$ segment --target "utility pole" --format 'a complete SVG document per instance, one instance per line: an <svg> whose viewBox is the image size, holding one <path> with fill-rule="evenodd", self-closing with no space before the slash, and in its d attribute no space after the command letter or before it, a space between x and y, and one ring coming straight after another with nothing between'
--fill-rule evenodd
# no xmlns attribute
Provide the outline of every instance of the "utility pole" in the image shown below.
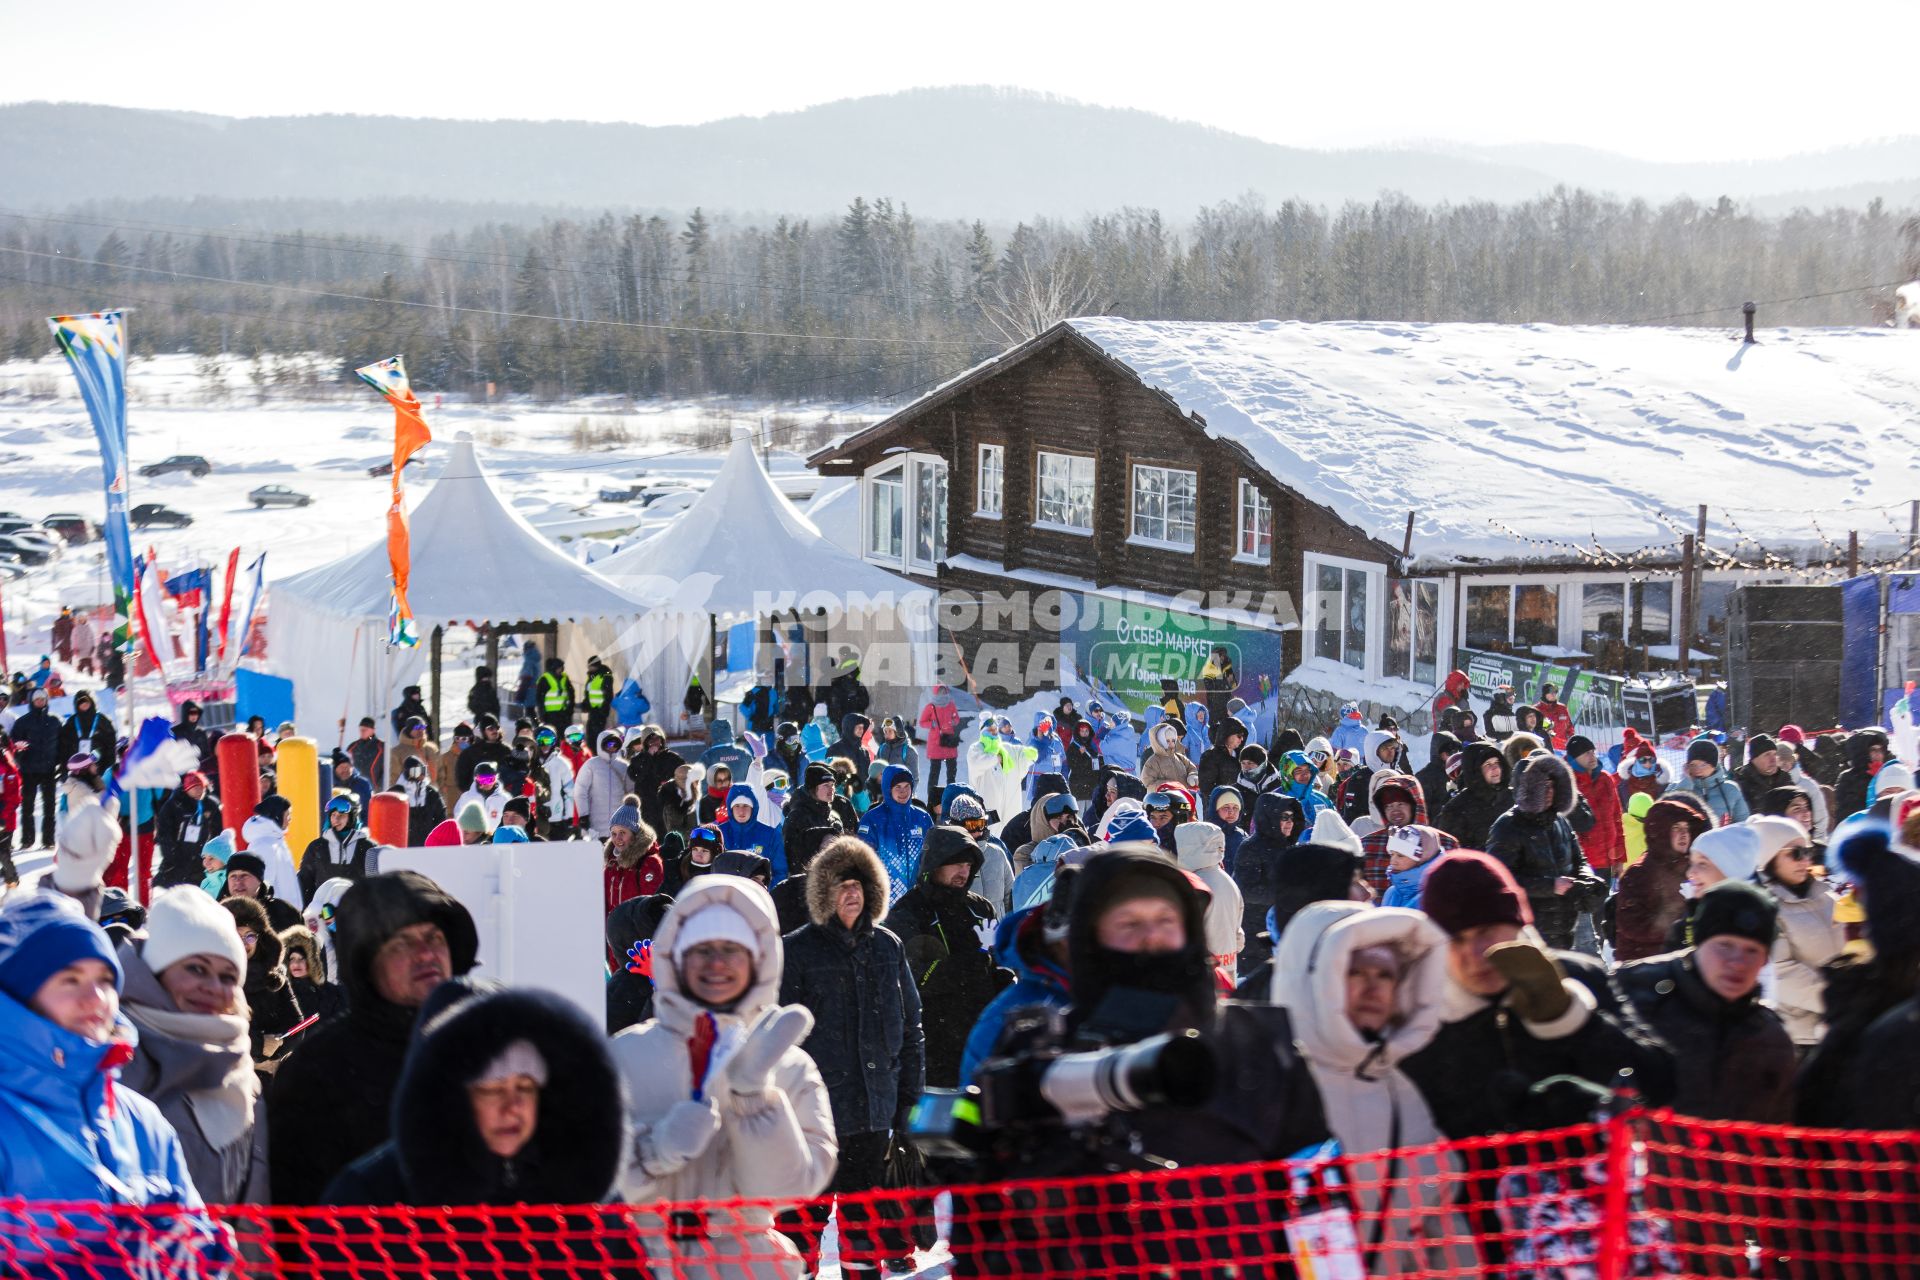
<svg viewBox="0 0 1920 1280"><path fill-rule="evenodd" d="M1695 601L1693 584L1696 555L1696 539L1694 534L1683 535L1682 555L1680 615L1675 647L1678 670L1684 678L1691 672L1690 655L1691 651L1690 640L1694 626Z"/></svg>
<svg viewBox="0 0 1920 1280"><path fill-rule="evenodd" d="M1850 531L1848 537L1848 579L1859 576L1859 536L1857 531Z"/></svg>

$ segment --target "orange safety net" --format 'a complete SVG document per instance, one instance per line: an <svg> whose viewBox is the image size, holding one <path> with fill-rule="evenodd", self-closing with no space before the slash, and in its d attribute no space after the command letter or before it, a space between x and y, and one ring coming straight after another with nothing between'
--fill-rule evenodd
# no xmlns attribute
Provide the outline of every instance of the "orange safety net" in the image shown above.
<svg viewBox="0 0 1920 1280"><path fill-rule="evenodd" d="M102 1280L138 1277L441 1278L654 1276L707 1280L795 1276L841 1265L907 1259L945 1274L1036 1278L1295 1277L1305 1280L1492 1276L1510 1280L1619 1280L1624 1277L1888 1277L1920 1274L1920 1134L1834 1132L1703 1122L1665 1112L1631 1111L1590 1126L1377 1153L1266 1164L864 1193L803 1204L750 1201L677 1205L319 1208L224 1206L200 1212L0 1199L0 1274Z"/></svg>

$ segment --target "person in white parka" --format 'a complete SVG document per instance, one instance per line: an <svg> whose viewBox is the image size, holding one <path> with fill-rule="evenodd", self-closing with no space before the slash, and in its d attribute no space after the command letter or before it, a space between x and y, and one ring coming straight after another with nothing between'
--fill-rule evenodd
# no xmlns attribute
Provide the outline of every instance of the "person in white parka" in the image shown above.
<svg viewBox="0 0 1920 1280"><path fill-rule="evenodd" d="M1425 1150L1411 1156L1375 1154L1443 1142L1427 1102L1398 1064L1431 1042L1440 1027L1448 938L1421 911L1322 901L1306 907L1288 923L1275 958L1272 1002L1290 1011L1298 1045L1322 1096L1327 1124L1346 1154L1357 1158L1352 1166L1360 1238L1381 1241L1369 1264L1374 1275L1395 1275L1426 1270L1473 1272L1477 1265L1470 1224L1454 1203L1460 1191L1458 1161L1443 1151ZM1390 1199L1382 1203L1381 1182L1391 1182Z"/></svg>
<svg viewBox="0 0 1920 1280"><path fill-rule="evenodd" d="M739 1198L771 1201L728 1212L706 1209L704 1231L689 1233L639 1214L639 1224L656 1259L682 1273L745 1280L797 1280L805 1271L799 1251L772 1227L775 1212L825 1192L836 1166L838 1150L827 1089L812 1059L798 1047L812 1029L813 1017L803 1007L777 1005L784 957L771 898L759 884L736 875L706 875L689 882L663 921L652 946L656 1018L613 1037L612 1052L627 1087L635 1133L633 1156L619 1186L622 1198L635 1205Z"/></svg>

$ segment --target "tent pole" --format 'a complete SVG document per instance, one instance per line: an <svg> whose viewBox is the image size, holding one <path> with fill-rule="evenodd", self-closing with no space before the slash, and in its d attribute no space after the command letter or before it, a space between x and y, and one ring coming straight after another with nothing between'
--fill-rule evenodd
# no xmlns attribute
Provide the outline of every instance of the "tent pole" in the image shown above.
<svg viewBox="0 0 1920 1280"><path fill-rule="evenodd" d="M435 625L432 635L430 665L432 736L437 747L442 723L442 646L444 625Z"/></svg>
<svg viewBox="0 0 1920 1280"><path fill-rule="evenodd" d="M709 612L709 642L705 653L706 676L703 692L707 706L709 723L718 716L718 706L715 681L716 674L714 664L717 645L717 615Z"/></svg>

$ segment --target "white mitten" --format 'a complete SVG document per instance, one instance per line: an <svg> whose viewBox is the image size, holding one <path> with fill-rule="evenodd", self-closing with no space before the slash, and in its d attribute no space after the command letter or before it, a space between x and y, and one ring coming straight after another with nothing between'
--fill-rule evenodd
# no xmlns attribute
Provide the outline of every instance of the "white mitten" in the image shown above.
<svg viewBox="0 0 1920 1280"><path fill-rule="evenodd" d="M112 800L105 807L91 795L82 796L80 787L68 792L68 811L60 827L52 876L55 887L68 894L83 893L101 886L105 870L117 851L122 833L117 817L118 803Z"/></svg>
<svg viewBox="0 0 1920 1280"><path fill-rule="evenodd" d="M721 1126L717 1109L707 1102L683 1101L672 1106L659 1121L637 1138L636 1155L638 1162L651 1176L662 1176L673 1173L704 1151Z"/></svg>
<svg viewBox="0 0 1920 1280"><path fill-rule="evenodd" d="M709 1082L707 1091L716 1097L724 1093L739 1097L754 1097L764 1094L769 1088L773 1072L786 1052L803 1042L814 1027L814 1016L803 1006L771 1006L760 1015L741 1044L722 1065L717 1074L719 1078Z"/></svg>
<svg viewBox="0 0 1920 1280"><path fill-rule="evenodd" d="M998 923L994 921L988 921L975 926L975 932L983 950L991 951L997 933Z"/></svg>

